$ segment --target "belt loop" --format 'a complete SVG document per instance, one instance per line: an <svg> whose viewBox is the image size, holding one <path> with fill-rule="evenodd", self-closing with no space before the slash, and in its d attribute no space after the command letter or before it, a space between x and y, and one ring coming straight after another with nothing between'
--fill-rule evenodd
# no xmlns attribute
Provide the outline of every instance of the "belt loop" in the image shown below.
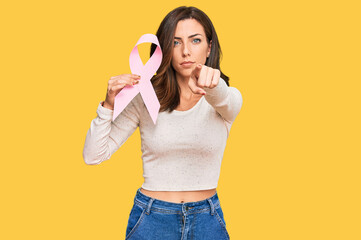
<svg viewBox="0 0 361 240"><path fill-rule="evenodd" d="M153 198L151 198L149 202L146 210L146 214L149 215L150 213L151 206L153 202L155 199Z"/></svg>
<svg viewBox="0 0 361 240"><path fill-rule="evenodd" d="M207 199L211 207L211 215L214 215L214 205L211 199L209 198Z"/></svg>

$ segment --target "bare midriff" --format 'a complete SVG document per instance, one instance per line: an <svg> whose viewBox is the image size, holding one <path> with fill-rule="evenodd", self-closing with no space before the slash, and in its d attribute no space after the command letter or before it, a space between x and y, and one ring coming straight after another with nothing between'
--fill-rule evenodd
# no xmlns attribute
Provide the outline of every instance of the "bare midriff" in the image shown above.
<svg viewBox="0 0 361 240"><path fill-rule="evenodd" d="M147 196L160 200L177 203L181 203L192 202L201 201L211 197L216 193L216 188L207 190L187 191L151 191L141 188L140 191Z"/></svg>

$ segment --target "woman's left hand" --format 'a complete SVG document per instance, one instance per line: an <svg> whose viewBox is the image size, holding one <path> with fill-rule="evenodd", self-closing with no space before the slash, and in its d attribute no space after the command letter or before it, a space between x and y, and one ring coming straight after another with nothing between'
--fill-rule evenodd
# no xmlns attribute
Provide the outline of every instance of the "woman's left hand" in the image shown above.
<svg viewBox="0 0 361 240"><path fill-rule="evenodd" d="M188 85L191 90L194 94L200 94L205 95L206 93L204 89L205 88L213 88L217 86L220 78L220 70L209 67L201 64L197 64L196 68L192 71L191 76L189 80Z"/></svg>

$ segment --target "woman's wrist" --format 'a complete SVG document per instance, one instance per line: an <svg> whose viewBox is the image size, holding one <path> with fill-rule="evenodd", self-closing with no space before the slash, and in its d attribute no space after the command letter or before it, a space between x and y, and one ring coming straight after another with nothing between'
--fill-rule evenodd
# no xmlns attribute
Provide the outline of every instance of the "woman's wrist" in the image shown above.
<svg viewBox="0 0 361 240"><path fill-rule="evenodd" d="M112 110L114 110L112 109L114 108L109 105L104 101L103 101L101 105L105 108Z"/></svg>

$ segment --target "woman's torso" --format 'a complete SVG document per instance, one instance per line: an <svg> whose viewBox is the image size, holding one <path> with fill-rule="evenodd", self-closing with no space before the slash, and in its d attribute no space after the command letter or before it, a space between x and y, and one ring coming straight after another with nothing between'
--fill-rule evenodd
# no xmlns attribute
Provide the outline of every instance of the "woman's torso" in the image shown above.
<svg viewBox="0 0 361 240"><path fill-rule="evenodd" d="M161 200L171 202L180 203L200 201L208 198L212 196L216 193L216 188L207 190L189 191L151 191L141 188L141 192L148 196ZM198 96L193 99L189 101L182 101L181 99L179 106L174 110L182 111L186 111L194 107L199 100L201 96Z"/></svg>

